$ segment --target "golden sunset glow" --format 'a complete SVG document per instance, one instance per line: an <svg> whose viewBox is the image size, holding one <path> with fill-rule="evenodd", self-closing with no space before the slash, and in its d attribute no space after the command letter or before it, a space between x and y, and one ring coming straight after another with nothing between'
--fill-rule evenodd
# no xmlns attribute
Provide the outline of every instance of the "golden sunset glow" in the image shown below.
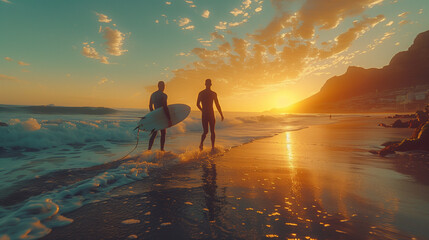
<svg viewBox="0 0 429 240"><path fill-rule="evenodd" d="M186 103L194 108L197 93L204 88L204 79L213 79L213 87L227 111L259 111L286 107L318 92L326 80L333 76L343 74L350 65L372 68L386 65L394 53L404 50L410 45L417 33L426 30L428 1L416 0L409 4L404 1L370 0L325 1L305 0L293 4L288 1L255 1L228 1L228 5L217 2L203 3L171 2L135 2L125 5L94 1L84 8L80 3L59 1L53 4L45 1L39 4L19 1L2 1L0 7L3 33L0 69L0 103L22 105L99 106L119 108L145 108L150 92L159 80L165 81L170 103ZM58 19L57 12L68 12L69 8L77 10ZM41 26L41 31L36 31L34 26Z"/></svg>

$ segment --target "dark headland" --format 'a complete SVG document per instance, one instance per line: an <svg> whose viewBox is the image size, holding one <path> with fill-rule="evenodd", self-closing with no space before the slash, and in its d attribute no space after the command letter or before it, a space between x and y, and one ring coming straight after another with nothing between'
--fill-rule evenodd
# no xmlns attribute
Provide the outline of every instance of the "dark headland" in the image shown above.
<svg viewBox="0 0 429 240"><path fill-rule="evenodd" d="M423 108L424 105L428 103L429 93L429 30L417 35L414 42L408 50L396 54L391 60L389 64L379 69L375 68L365 69L360 67L350 66L345 74L328 79L319 92L312 96L304 100L284 109L273 109L274 112L323 112L327 113L342 112L412 112Z"/></svg>

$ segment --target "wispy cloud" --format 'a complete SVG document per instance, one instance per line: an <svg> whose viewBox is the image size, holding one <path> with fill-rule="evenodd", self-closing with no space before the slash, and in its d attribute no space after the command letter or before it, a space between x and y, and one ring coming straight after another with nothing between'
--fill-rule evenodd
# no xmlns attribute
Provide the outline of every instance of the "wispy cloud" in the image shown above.
<svg viewBox="0 0 429 240"><path fill-rule="evenodd" d="M188 26L181 28L184 30L191 30L195 29L195 26L193 25L188 25Z"/></svg>
<svg viewBox="0 0 429 240"><path fill-rule="evenodd" d="M247 19L243 19L242 21L238 22L232 22L228 23L228 26L231 27L236 27L243 24L244 23L245 23L249 20Z"/></svg>
<svg viewBox="0 0 429 240"><path fill-rule="evenodd" d="M408 20L400 20L402 21L398 22L398 25L402 26L403 25L410 23Z"/></svg>
<svg viewBox="0 0 429 240"><path fill-rule="evenodd" d="M106 23L110 23L112 20L113 19L109 19L107 15L99 13L97 13L95 14L99 17L98 20L100 22Z"/></svg>
<svg viewBox="0 0 429 240"><path fill-rule="evenodd" d="M8 57L3 58L7 61L13 61L13 59L9 57Z"/></svg>
<svg viewBox="0 0 429 240"><path fill-rule="evenodd" d="M12 3L8 0L0 0L5 3L11 4Z"/></svg>
<svg viewBox="0 0 429 240"><path fill-rule="evenodd" d="M335 45L331 46L329 50L322 50L320 54L320 58L325 58L344 51L350 47L354 40L358 38L367 31L379 23L385 20L385 18L382 14L372 18L365 18L361 21L355 21L353 24L354 26L338 36L335 40Z"/></svg>
<svg viewBox="0 0 429 240"><path fill-rule="evenodd" d="M192 21L188 18L181 18L180 20L179 18L178 25L182 27L190 23Z"/></svg>
<svg viewBox="0 0 429 240"><path fill-rule="evenodd" d="M232 15L237 16L244 13L243 10L236 8L231 11L230 12Z"/></svg>
<svg viewBox="0 0 429 240"><path fill-rule="evenodd" d="M410 13L408 12L405 12L398 14L398 17L404 18L408 16L407 15Z"/></svg>
<svg viewBox="0 0 429 240"><path fill-rule="evenodd" d="M0 80L3 81L18 81L18 80L17 78L13 76L9 76L1 74L0 75Z"/></svg>
<svg viewBox="0 0 429 240"><path fill-rule="evenodd" d="M179 52L181 53L175 55L178 56L189 56L192 54L190 53Z"/></svg>
<svg viewBox="0 0 429 240"><path fill-rule="evenodd" d="M100 55L96 50L95 48L91 46L87 43L83 43L84 46L82 48L81 54L86 57L89 58L96 59L100 61L101 63L105 64L109 64L108 57Z"/></svg>
<svg viewBox="0 0 429 240"><path fill-rule="evenodd" d="M109 80L108 79L104 77L105 78L103 78L97 83L100 85L107 83Z"/></svg>
<svg viewBox="0 0 429 240"><path fill-rule="evenodd" d="M171 5L171 2L165 2L166 5Z"/></svg>
<svg viewBox="0 0 429 240"><path fill-rule="evenodd" d="M205 10L201 16L204 18L209 18L210 14L210 11L209 10Z"/></svg>
<svg viewBox="0 0 429 240"><path fill-rule="evenodd" d="M22 61L18 61L18 64L22 66L29 66L30 64Z"/></svg>
<svg viewBox="0 0 429 240"><path fill-rule="evenodd" d="M259 29L243 38L232 37L227 39L217 32L213 33L210 40L199 39L201 44L210 45L210 49L204 47L194 48L191 52L197 60L183 68L172 71L173 76L168 84L173 88L177 89L177 98L192 102L198 88L203 86L203 80L207 78L213 78L218 88L223 89L223 94L227 95L245 92L255 88L271 86L287 82L292 82L304 75L322 69L313 67L323 65L323 70L336 64L349 62L358 54L363 54L363 52L348 52L353 43L385 19L383 15L372 17L367 17L363 14L371 5L380 4L384 0L347 0L335 1L305 0L298 10L291 12L291 1L270 0L277 12L272 20L264 27ZM253 1L247 0L242 2L241 7L233 10L231 14L240 19L232 22L222 21L215 25L215 29L224 30L243 22L247 13L252 10L253 4L258 7L262 6L262 1ZM360 20L354 22L352 27L322 44L322 42L318 36L325 31L335 28L348 18L361 16ZM332 58L329 64L324 61L328 58ZM218 45L214 46L214 40L219 40ZM195 80L201 78L201 83Z"/></svg>
<svg viewBox="0 0 429 240"><path fill-rule="evenodd" d="M228 23L224 21L221 21L216 27L215 25L215 29L222 30L223 30L227 28L227 25Z"/></svg>

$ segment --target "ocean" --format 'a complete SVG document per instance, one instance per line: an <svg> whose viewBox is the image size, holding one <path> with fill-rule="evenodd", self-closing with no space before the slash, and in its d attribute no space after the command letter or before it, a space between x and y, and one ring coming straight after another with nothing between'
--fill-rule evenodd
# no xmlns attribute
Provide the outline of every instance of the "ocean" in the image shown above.
<svg viewBox="0 0 429 240"><path fill-rule="evenodd" d="M137 136L136 126L139 118L146 114L148 110L130 109L80 108L11 106L2 105L0 109L0 122L9 124L0 128L0 192L0 239L36 239L47 235L53 228L69 224L74 221L62 215L88 204L112 198L110 191L120 186L150 178L153 169L168 168L221 155L230 149L250 142L256 139L273 136L286 131L296 131L312 125L331 123L329 115L319 114L311 114L301 115L285 114L226 112L224 122L217 118L216 131L216 151L210 151L210 136L206 137L204 150L199 152L198 147L202 131L200 112L193 111L186 120L167 130L166 152L159 151L159 135L156 140L152 151L146 151L148 143L149 133L142 132ZM138 146L132 153L128 154L136 145L139 136Z"/></svg>

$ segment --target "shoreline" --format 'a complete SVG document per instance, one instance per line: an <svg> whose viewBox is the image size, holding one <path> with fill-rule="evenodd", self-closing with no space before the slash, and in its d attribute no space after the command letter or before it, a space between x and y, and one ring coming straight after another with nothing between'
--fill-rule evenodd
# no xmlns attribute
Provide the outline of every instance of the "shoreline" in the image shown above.
<svg viewBox="0 0 429 240"><path fill-rule="evenodd" d="M285 132L272 137L264 138L231 149L221 156L196 162L180 164L171 168L157 170L148 178L112 190L110 200L92 203L63 215L74 220L72 224L54 229L45 239L135 239L190 239L214 239L218 238L241 239L280 238L355 239L373 238L378 239L409 239L413 237L424 240L429 234L424 227L429 218L422 213L428 210L429 188L426 174L415 175L414 171L400 171L404 167L395 163L398 156L383 158L370 154L368 149L382 145L384 139L401 138L412 130L406 129L383 129L373 124L381 118L372 117L350 118L333 124L318 125L297 131ZM420 166L413 170L428 173L428 164L425 170Z"/></svg>

